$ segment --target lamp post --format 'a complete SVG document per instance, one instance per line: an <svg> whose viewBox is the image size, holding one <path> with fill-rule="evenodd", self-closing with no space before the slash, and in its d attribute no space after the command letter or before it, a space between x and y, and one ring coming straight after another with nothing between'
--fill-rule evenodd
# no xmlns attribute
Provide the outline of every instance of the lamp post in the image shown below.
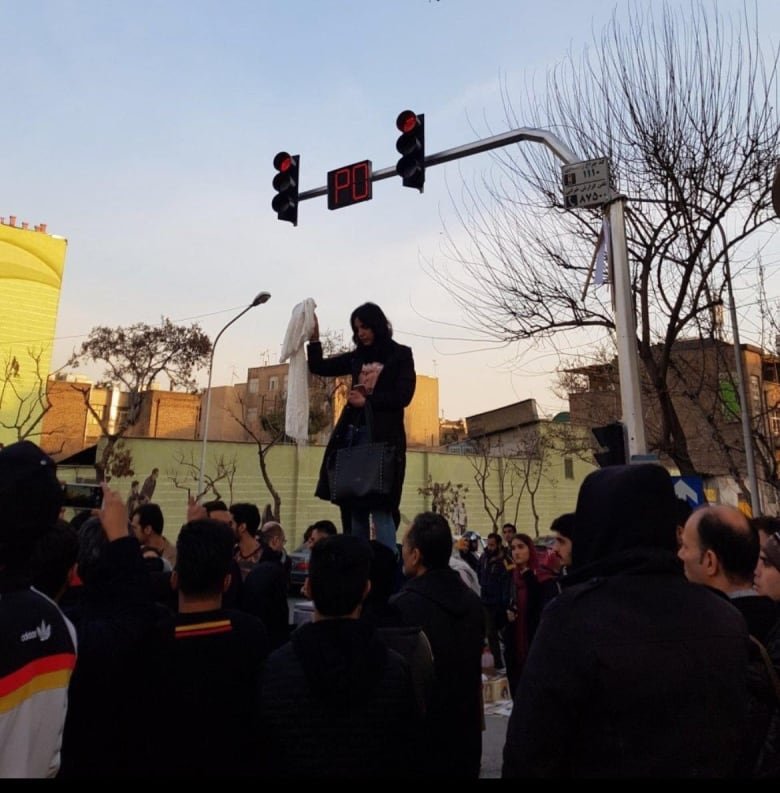
<svg viewBox="0 0 780 793"><path fill-rule="evenodd" d="M218 342L224 332L235 322L251 309L268 301L272 295L268 292L264 291L258 293L252 302L224 326L216 336L211 349L205 412L202 424L203 430L201 457L199 471L198 486L196 498L200 498L203 493L203 485L205 469L211 401L211 388L215 350Z"/></svg>

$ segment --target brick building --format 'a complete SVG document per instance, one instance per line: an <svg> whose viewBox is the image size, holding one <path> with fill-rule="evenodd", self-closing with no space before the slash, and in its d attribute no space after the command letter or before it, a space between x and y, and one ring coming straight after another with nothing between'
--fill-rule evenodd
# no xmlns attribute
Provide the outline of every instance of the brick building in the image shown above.
<svg viewBox="0 0 780 793"><path fill-rule="evenodd" d="M112 433L120 425L128 410L129 394L118 389L96 386L89 381L72 376L48 379L47 390L50 407L42 421L41 447L57 460L66 458L81 450L97 443L102 434L101 424L92 411L96 412ZM138 421L124 433L126 437L196 439L200 410L200 395L152 389L144 393ZM87 408L87 401L92 409Z"/></svg>
<svg viewBox="0 0 780 793"><path fill-rule="evenodd" d="M733 344L717 339L693 339L679 341L672 351L668 383L673 404L686 434L690 455L696 469L703 477L728 477L737 472L744 478L746 470ZM776 483L780 453L780 357L752 345L741 345L741 351L746 380L747 400L756 453L757 478ZM573 424L589 427L599 426L620 419L621 409L617 358L605 363L568 370L575 382L575 388L569 393L570 415ZM640 364L642 410L648 447L651 452L658 448L661 420L658 402ZM673 467L673 462L661 458L663 462Z"/></svg>
<svg viewBox="0 0 780 793"><path fill-rule="evenodd" d="M247 382L228 387L213 388L209 424L209 440L253 440L233 417L238 416L261 437L270 438L270 434L262 429L262 418L283 423L288 384L288 363L248 368ZM412 447L435 447L439 446L438 391L438 379L418 374L414 398L406 410L404 418L408 445ZM309 374L310 422L313 443L326 443L332 429L346 402L349 377L326 378Z"/></svg>

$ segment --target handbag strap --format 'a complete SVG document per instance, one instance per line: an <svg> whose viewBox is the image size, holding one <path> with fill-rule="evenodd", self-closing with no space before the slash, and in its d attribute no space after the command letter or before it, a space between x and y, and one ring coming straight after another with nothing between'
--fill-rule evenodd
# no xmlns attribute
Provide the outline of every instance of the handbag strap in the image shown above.
<svg viewBox="0 0 780 793"><path fill-rule="evenodd" d="M373 443L373 409L369 400L366 398L363 409L366 429L367 433L367 443Z"/></svg>
<svg viewBox="0 0 780 793"><path fill-rule="evenodd" d="M363 420L363 425L366 429L366 438L368 443L373 443L373 410L370 402L366 399L361 413ZM341 448L345 448L353 446L353 438L350 438L350 442L340 447Z"/></svg>
<svg viewBox="0 0 780 793"><path fill-rule="evenodd" d="M780 704L780 680L766 648L762 642L752 635L749 635L749 638L758 648L774 690L775 696Z"/></svg>

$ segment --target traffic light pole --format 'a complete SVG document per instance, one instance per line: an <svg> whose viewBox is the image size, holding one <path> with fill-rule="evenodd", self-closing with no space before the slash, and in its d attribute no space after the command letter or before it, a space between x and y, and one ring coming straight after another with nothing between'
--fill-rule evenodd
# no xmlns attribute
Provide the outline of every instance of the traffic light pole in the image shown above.
<svg viewBox="0 0 780 793"><path fill-rule="evenodd" d="M553 134L545 130L530 128L522 128L446 150L425 157L425 168L430 167L522 141L538 142L544 144L557 156L567 164L575 162L579 159L568 147ZM375 182L398 176L396 166L392 166L373 172L371 181ZM315 198L327 194L328 187L327 185L298 193L298 201Z"/></svg>
<svg viewBox="0 0 780 793"><path fill-rule="evenodd" d="M614 305L621 395L622 419L626 429L629 463L635 455L647 455L647 450L641 406L641 401L634 308L632 302L625 225L624 206L625 196L616 196L608 206L612 248L612 266Z"/></svg>
<svg viewBox="0 0 780 793"><path fill-rule="evenodd" d="M627 431L629 461L636 456L645 456L647 452L641 408L636 340L636 331L632 301L625 228L624 197L614 195L608 206L612 236L612 268L614 285L615 321L617 333L622 419ZM570 165L582 161L575 153L551 132L536 128L521 128L440 152L425 157L426 168L523 141L542 143L566 164ZM398 176L396 165L372 173L371 182ZM297 200L301 201L327 195L327 185L300 193Z"/></svg>

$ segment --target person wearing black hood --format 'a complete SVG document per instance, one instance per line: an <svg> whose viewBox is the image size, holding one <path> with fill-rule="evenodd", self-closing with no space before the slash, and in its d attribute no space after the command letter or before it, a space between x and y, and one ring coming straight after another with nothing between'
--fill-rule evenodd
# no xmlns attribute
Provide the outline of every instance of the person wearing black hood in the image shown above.
<svg viewBox="0 0 780 793"><path fill-rule="evenodd" d="M402 551L404 573L409 579L391 602L399 611L404 625L421 627L427 636L433 652L435 675L431 699L425 720L426 749L419 775L430 777L475 779L479 776L482 745L481 659L485 630L481 600L449 565L453 537L446 519L440 514L429 512L416 515L404 540Z"/></svg>
<svg viewBox="0 0 780 793"><path fill-rule="evenodd" d="M589 474L580 489L576 511L576 534L570 575L563 579L564 591L545 608L517 690L504 748L503 777L566 777L679 778L732 776L735 770L746 715L748 635L744 617L720 594L686 580L676 553L677 507L671 477L659 464L608 467Z"/></svg>
<svg viewBox="0 0 780 793"><path fill-rule="evenodd" d="M420 742L418 710L409 667L402 657L386 646L372 626L359 619L362 603L369 591L370 546L365 539L347 535L337 535L321 540L312 548L305 592L314 601L314 619L294 631L290 641L271 655L266 665L261 694L261 721L264 776L307 778L409 778L416 767L415 751Z"/></svg>
<svg viewBox="0 0 780 793"><path fill-rule="evenodd" d="M400 500L404 481L406 442L403 420L404 410L412 400L416 384L416 373L411 349L392 340L392 326L380 307L372 303L366 303L353 310L350 321L355 349L324 359L317 320L307 348L309 370L315 374L327 377L351 375L352 383L345 408L341 414L325 450L315 495L323 500L332 500L327 464L340 447L368 442L367 421L370 412L372 428L371 440L378 443L387 442L393 446L395 453L395 469L392 490L388 497L340 503L344 531L369 539L371 518L376 528L376 539L395 552Z"/></svg>

